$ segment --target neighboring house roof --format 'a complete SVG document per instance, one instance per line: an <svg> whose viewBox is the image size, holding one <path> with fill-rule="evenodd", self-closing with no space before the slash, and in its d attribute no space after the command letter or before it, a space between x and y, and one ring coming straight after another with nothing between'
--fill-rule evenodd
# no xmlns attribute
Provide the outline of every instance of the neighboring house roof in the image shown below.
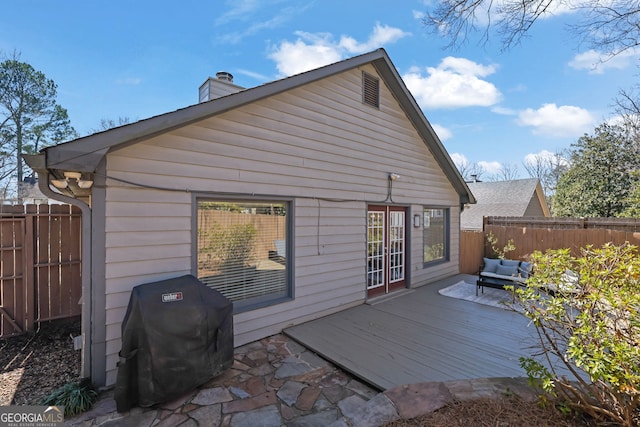
<svg viewBox="0 0 640 427"><path fill-rule="evenodd" d="M56 171L67 170L93 173L108 152L193 123L302 85L367 64L373 65L400 105L460 197L460 204L475 203L475 199L434 131L399 75L384 49L379 49L368 53L313 70L188 107L61 144L43 149L39 158L25 158L33 168L47 169L57 175L61 175Z"/></svg>
<svg viewBox="0 0 640 427"><path fill-rule="evenodd" d="M551 216L540 183L537 178L515 180L490 182L472 182L466 183L478 202L473 206L467 206L461 214L461 229L483 229L483 216L513 216L517 217L530 216Z"/></svg>

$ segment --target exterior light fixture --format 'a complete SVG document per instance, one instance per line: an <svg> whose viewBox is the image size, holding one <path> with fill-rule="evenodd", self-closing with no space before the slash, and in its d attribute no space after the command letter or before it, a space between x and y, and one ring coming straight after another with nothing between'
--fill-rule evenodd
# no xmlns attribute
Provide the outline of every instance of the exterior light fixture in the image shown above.
<svg viewBox="0 0 640 427"><path fill-rule="evenodd" d="M78 180L78 182L77 183L79 188L84 189L89 189L93 185L93 181L91 180Z"/></svg>
<svg viewBox="0 0 640 427"><path fill-rule="evenodd" d="M82 172L68 171L63 171L64 179L51 179L50 181L56 188L61 189L69 188L70 182L72 185L74 181L77 187L81 189L88 189L92 187L93 181L90 179L82 180Z"/></svg>
<svg viewBox="0 0 640 427"><path fill-rule="evenodd" d="M422 216L419 214L414 214L413 217L413 225L415 228L419 228L421 224L420 216Z"/></svg>
<svg viewBox="0 0 640 427"><path fill-rule="evenodd" d="M68 183L67 179L52 179L51 182L56 188L61 189L67 188L68 184Z"/></svg>
<svg viewBox="0 0 640 427"><path fill-rule="evenodd" d="M66 171L64 173L65 178L70 179L80 180L82 176L82 173L80 172Z"/></svg>

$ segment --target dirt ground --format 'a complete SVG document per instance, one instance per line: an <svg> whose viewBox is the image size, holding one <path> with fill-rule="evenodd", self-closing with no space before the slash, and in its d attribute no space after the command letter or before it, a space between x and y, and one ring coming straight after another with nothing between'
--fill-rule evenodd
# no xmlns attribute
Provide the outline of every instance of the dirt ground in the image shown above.
<svg viewBox="0 0 640 427"><path fill-rule="evenodd" d="M582 417L576 416L565 416L558 410L551 406L543 408L536 402L527 402L513 398L504 398L499 400L493 399L479 399L463 402L453 403L430 414L418 418L406 420L399 420L388 424L384 427L522 427L526 426L545 427L575 427L584 426L595 427L596 424L588 421Z"/></svg>
<svg viewBox="0 0 640 427"><path fill-rule="evenodd" d="M37 404L40 399L46 396L55 389L69 382L78 381L80 372L81 360L80 351L74 350L72 337L80 334L80 319L74 318L43 323L38 331L19 336L4 339L0 339L0 406Z"/></svg>

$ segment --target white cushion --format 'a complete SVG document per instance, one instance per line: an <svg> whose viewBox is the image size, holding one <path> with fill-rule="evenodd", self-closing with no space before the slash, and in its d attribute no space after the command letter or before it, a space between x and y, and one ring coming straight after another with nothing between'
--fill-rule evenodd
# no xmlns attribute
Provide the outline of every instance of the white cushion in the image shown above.
<svg viewBox="0 0 640 427"><path fill-rule="evenodd" d="M515 276L511 276L501 275L495 273L487 272L481 272L480 275L484 277L486 277L504 280L517 282L520 283L526 283L526 278L519 277Z"/></svg>

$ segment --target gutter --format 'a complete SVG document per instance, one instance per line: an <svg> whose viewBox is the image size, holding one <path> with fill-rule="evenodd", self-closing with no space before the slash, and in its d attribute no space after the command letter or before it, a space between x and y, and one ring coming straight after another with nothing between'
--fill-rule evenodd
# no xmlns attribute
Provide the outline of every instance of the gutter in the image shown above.
<svg viewBox="0 0 640 427"><path fill-rule="evenodd" d="M55 192L50 187L50 182L51 174L46 165L46 158L44 153L34 155L22 155L24 160L38 175L38 183L39 189L46 197L65 203L76 206L81 209L82 217L82 258L81 263L82 279L82 294L81 325L82 347L81 352L81 369L80 378L91 378L91 346L92 286L91 277L92 259L91 243L92 237L92 214L91 207L84 202L76 198Z"/></svg>

